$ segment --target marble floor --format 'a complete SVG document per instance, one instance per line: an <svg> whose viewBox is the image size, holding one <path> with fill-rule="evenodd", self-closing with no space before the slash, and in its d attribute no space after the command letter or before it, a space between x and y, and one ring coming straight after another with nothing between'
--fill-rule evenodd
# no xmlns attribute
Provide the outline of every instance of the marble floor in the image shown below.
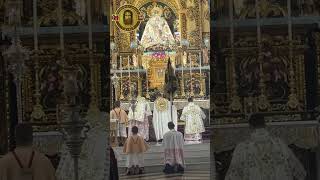
<svg viewBox="0 0 320 180"><path fill-rule="evenodd" d="M210 172L208 171L202 171L198 170L196 171L187 171L183 174L173 174L167 175L161 172L157 173L149 173L141 175L129 176L122 176L121 175L120 180L210 180Z"/></svg>

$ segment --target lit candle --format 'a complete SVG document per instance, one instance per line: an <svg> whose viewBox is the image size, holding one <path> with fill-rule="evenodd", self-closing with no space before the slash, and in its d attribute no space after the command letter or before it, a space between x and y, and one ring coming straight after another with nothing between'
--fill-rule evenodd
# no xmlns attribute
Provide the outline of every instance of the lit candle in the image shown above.
<svg viewBox="0 0 320 180"><path fill-rule="evenodd" d="M192 77L192 68L191 70L192 66L192 60L190 55L190 53L188 57L189 59L190 64L189 62L190 67L189 65L190 69L190 80Z"/></svg>
<svg viewBox="0 0 320 180"><path fill-rule="evenodd" d="M34 47L35 51L38 51L38 25L37 10L37 0L33 0L33 19L34 23L33 21L34 29Z"/></svg>
<svg viewBox="0 0 320 180"><path fill-rule="evenodd" d="M202 61L201 52L199 52L199 61L200 73L200 77L202 74Z"/></svg>
<svg viewBox="0 0 320 180"><path fill-rule="evenodd" d="M130 71L130 56L128 56L128 66L129 80L129 86L131 86L131 79L130 76L131 78Z"/></svg>
<svg viewBox="0 0 320 180"><path fill-rule="evenodd" d="M289 46L290 50L289 51L289 56L291 62L292 60L293 55L292 44L292 26L291 11L291 0L287 0L288 17L288 29L289 41L290 45Z"/></svg>
<svg viewBox="0 0 320 180"><path fill-rule="evenodd" d="M259 2L260 2L259 0L255 0L256 12L257 29L257 37L259 49L260 52L261 48L260 50L261 47L261 31L260 16L260 6Z"/></svg>
<svg viewBox="0 0 320 180"><path fill-rule="evenodd" d="M88 0L88 13L87 11L88 15L88 25L89 41L89 49L91 53L92 50L92 44L93 46L92 37L92 22L91 7L91 0Z"/></svg>
<svg viewBox="0 0 320 180"><path fill-rule="evenodd" d="M120 71L121 81L122 79L122 69L123 71L122 62L122 56L120 56Z"/></svg>

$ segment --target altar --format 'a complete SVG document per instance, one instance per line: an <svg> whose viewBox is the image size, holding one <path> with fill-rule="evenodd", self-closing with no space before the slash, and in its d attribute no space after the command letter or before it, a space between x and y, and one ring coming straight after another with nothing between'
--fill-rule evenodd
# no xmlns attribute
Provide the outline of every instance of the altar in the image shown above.
<svg viewBox="0 0 320 180"><path fill-rule="evenodd" d="M155 116L157 110L155 109L157 100L164 98L171 103L165 103L164 107L173 105L174 109L160 110L158 111L171 117L161 119L175 119L177 129L183 133L185 128L185 122L180 120L183 109L189 104L188 98L193 98L195 104L199 106L205 113L206 117L203 121L207 129L204 136L208 139L208 129L210 125L210 68L209 64L210 54L210 27L205 25L207 21L209 24L209 9L208 2L198 3L193 3L199 7L203 6L202 12L194 12L201 14L203 22L197 21L183 12L179 5L172 1L148 1L144 2L140 1L134 1L131 5L137 7L140 12L141 19L138 27L129 31L122 30L118 25L112 27L111 34L111 67L110 71L112 76L112 105L117 101L121 101L121 108L130 114L129 122L133 117L131 108L136 103L138 104L141 98L145 99L146 103L152 114L148 117L153 118L148 120L146 129L150 130L150 135L159 128L154 122L159 122ZM176 89L172 94L168 93L167 88L169 83L174 83ZM116 4L113 11L117 12L118 7ZM160 127L167 127L164 122ZM128 125L128 130L128 134L130 130L130 125ZM170 78L176 80L169 82ZM114 121L112 127L116 127ZM140 130L144 131L145 127Z"/></svg>

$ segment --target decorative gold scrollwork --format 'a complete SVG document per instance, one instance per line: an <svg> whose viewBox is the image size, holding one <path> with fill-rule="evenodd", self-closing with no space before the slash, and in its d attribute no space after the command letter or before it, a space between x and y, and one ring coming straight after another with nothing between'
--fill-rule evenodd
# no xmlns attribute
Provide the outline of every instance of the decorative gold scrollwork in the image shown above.
<svg viewBox="0 0 320 180"><path fill-rule="evenodd" d="M166 111L168 107L168 100L162 97L158 97L160 98L156 99L155 103L156 107L156 109L160 112Z"/></svg>

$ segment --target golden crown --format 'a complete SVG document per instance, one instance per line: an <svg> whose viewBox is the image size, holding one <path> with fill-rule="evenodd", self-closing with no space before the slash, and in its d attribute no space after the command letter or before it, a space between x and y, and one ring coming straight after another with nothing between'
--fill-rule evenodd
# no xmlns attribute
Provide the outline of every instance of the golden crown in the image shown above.
<svg viewBox="0 0 320 180"><path fill-rule="evenodd" d="M150 12L150 16L157 16L155 15L162 16L163 14L163 8L159 6L158 6L156 2L154 2L153 5L153 7Z"/></svg>

